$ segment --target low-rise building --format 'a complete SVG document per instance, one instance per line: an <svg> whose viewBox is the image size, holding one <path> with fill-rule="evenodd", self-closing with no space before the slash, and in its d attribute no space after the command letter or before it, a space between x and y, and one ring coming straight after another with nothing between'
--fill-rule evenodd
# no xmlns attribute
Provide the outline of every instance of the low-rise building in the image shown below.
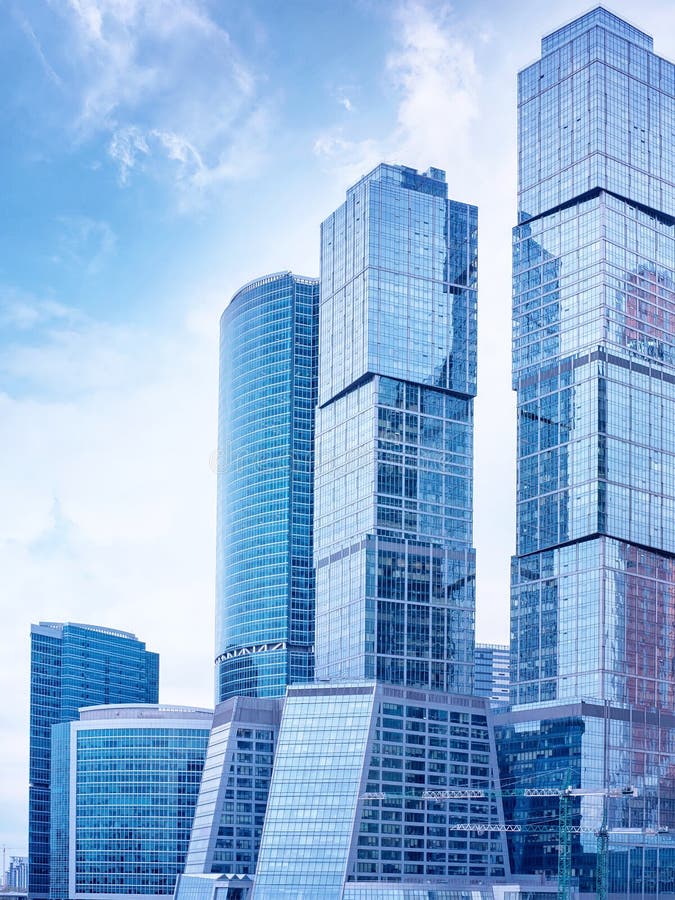
<svg viewBox="0 0 675 900"><path fill-rule="evenodd" d="M172 895L177 875L183 871L212 720L210 710L145 704L89 707L80 710L79 720L52 726L51 810L51 900L83 900L104 895L110 900Z"/></svg>

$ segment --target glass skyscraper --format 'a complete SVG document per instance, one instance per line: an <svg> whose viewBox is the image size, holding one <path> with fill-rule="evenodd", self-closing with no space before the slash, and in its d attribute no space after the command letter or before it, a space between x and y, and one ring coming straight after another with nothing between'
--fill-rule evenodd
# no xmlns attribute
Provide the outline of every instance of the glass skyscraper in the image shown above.
<svg viewBox="0 0 675 900"><path fill-rule="evenodd" d="M177 890L192 898L195 891L218 891L217 880L237 882L227 897L238 898L247 892L257 861L280 717L287 685L314 680L314 577L313 562L314 462L314 430L317 389L319 282L283 272L253 280L236 293L221 317L217 533L216 708L184 876Z"/></svg>
<svg viewBox="0 0 675 900"><path fill-rule="evenodd" d="M30 759L29 764L29 891L30 898L48 898L50 888L50 777L52 725L77 719L79 707L107 703L156 703L158 698L159 656L146 650L145 645L132 634L102 627L78 624L42 622L31 627Z"/></svg>
<svg viewBox="0 0 675 900"><path fill-rule="evenodd" d="M512 568L512 712L503 718L500 751L504 786L571 786L600 792L633 784L639 797L618 800L589 794L575 800L572 873L585 896L596 896L596 831L603 823L609 828L609 891L619 897L671 896L675 889L675 854L672 840L660 832L675 827L675 203L675 66L653 53L653 39L600 7L542 39L542 58L519 73L519 220L513 234L513 386L517 393L518 427L517 549ZM547 800L510 799L505 813L523 824L550 815L550 832L513 835L512 848L515 871L552 871L558 864L557 812Z"/></svg>
<svg viewBox="0 0 675 900"><path fill-rule="evenodd" d="M373 678L396 685L469 693L472 685L474 631L475 557L472 545L472 482L473 400L476 390L477 209L448 199L444 172L433 168L422 174L408 167L381 164L348 190L346 201L322 224L319 380L315 492L315 559L317 586L316 666L318 679Z"/></svg>
<svg viewBox="0 0 675 900"><path fill-rule="evenodd" d="M371 898L470 897L469 878L477 891L508 875L489 702L470 695L473 680L475 559L472 544L472 473L473 401L476 391L477 210L448 199L445 172L382 164L348 190L346 202L322 224L315 511L315 562L317 577L316 684L289 687L280 728L253 894L254 900L272 897Z"/></svg>
<svg viewBox="0 0 675 900"><path fill-rule="evenodd" d="M312 557L314 438L317 366L318 281L284 272L254 280L236 292L221 318L217 539L216 667L216 703L234 696L279 697L290 682L311 680L314 675L314 579Z"/></svg>
<svg viewBox="0 0 675 900"><path fill-rule="evenodd" d="M212 711L182 707L126 704L83 708L78 720L52 726L51 854L50 900L81 900L103 896L133 898L172 896L177 876L184 866L212 719Z"/></svg>

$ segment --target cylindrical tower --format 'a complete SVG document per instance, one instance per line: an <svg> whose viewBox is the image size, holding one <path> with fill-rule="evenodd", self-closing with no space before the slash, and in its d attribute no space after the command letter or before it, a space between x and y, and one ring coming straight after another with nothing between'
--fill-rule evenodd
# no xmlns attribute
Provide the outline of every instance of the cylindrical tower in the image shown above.
<svg viewBox="0 0 675 900"><path fill-rule="evenodd" d="M314 591L312 526L313 508L314 426L317 374L318 280L282 272L251 281L236 293L221 318L217 534L216 703L236 695L283 696L287 684L314 678Z"/></svg>

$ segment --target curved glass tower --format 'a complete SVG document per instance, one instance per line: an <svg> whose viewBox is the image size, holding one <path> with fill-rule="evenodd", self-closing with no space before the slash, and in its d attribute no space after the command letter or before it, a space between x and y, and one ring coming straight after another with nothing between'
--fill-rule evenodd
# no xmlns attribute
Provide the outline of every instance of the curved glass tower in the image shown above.
<svg viewBox="0 0 675 900"><path fill-rule="evenodd" d="M235 294L221 318L217 535L216 702L240 695L265 697L282 696L288 683L313 679L314 603L314 579L312 566L313 466L313 440L317 374L318 280L281 272L252 281Z"/></svg>
<svg viewBox="0 0 675 900"><path fill-rule="evenodd" d="M129 900L172 895L176 878L184 865L213 715L210 710L149 704L116 704L81 708L78 720L56 724L52 730L52 780L50 849L51 869L50 900L109 898Z"/></svg>

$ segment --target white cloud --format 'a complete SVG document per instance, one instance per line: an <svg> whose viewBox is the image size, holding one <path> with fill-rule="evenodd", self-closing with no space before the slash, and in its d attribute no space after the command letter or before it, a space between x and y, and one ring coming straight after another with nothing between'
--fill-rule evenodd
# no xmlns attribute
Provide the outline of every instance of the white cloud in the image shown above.
<svg viewBox="0 0 675 900"><path fill-rule="evenodd" d="M204 190L252 171L253 165L234 164L235 155L260 162L270 127L271 100L260 96L258 75L242 57L227 31L218 25L198 0L70 0L67 4L52 0L52 8L65 19L70 60L70 89L77 98L78 108L75 127L80 140L89 140L99 135L107 136L108 157L118 166L120 184L127 185L137 170L179 186L181 191L203 194Z"/></svg>
<svg viewBox="0 0 675 900"><path fill-rule="evenodd" d="M330 132L319 135L314 141L313 148L316 155L320 157L335 170L341 183L346 186L354 182L381 161L395 161L387 156L382 142L376 138L367 138L359 140L350 140L344 136L344 129L336 128Z"/></svg>
<svg viewBox="0 0 675 900"><path fill-rule="evenodd" d="M76 310L50 299L37 299L30 295L11 286L0 285L0 331L7 330L14 330L18 332L25 332L54 321L78 321L82 315Z"/></svg>
<svg viewBox="0 0 675 900"><path fill-rule="evenodd" d="M28 20L16 10L14 10L15 17L21 29L24 33L35 52L45 73L51 82L58 87L63 87L63 82L61 78L51 65L36 34Z"/></svg>
<svg viewBox="0 0 675 900"><path fill-rule="evenodd" d="M347 81L334 84L330 83L327 88L328 93L335 101L340 106L348 113L354 113L358 110L353 98L360 95L360 85L358 81Z"/></svg>
<svg viewBox="0 0 675 900"><path fill-rule="evenodd" d="M145 134L137 126L126 126L116 129L113 133L108 148L109 156L119 165L119 179L121 184L127 184L131 170L135 167L139 154L148 156L150 151Z"/></svg>
<svg viewBox="0 0 675 900"><path fill-rule="evenodd" d="M199 204L205 192L226 181L254 175L265 160L265 145L270 126L270 117L266 107L258 107L249 114L229 140L206 159L197 145L184 134L157 128L143 130L137 126L130 126L115 131L109 145L109 153L119 166L119 180L122 185L128 185L133 169L151 169L157 174L163 171L163 163L170 163L170 176L174 184L180 191L180 208L187 210Z"/></svg>
<svg viewBox="0 0 675 900"><path fill-rule="evenodd" d="M398 40L401 47L390 55L386 64L394 85L400 93L398 112L398 133L393 140L407 158L424 158L432 147L438 158L452 162L465 153L469 142L471 125L478 115L478 95L479 77L471 44L455 24L450 7L444 4L428 5L418 1L400 6L397 17L399 27Z"/></svg>
<svg viewBox="0 0 675 900"><path fill-rule="evenodd" d="M191 162L198 168L203 168L204 164L202 159L196 148L185 138L173 132L168 132L155 129L152 133L164 148L169 158L182 163L187 164Z"/></svg>

